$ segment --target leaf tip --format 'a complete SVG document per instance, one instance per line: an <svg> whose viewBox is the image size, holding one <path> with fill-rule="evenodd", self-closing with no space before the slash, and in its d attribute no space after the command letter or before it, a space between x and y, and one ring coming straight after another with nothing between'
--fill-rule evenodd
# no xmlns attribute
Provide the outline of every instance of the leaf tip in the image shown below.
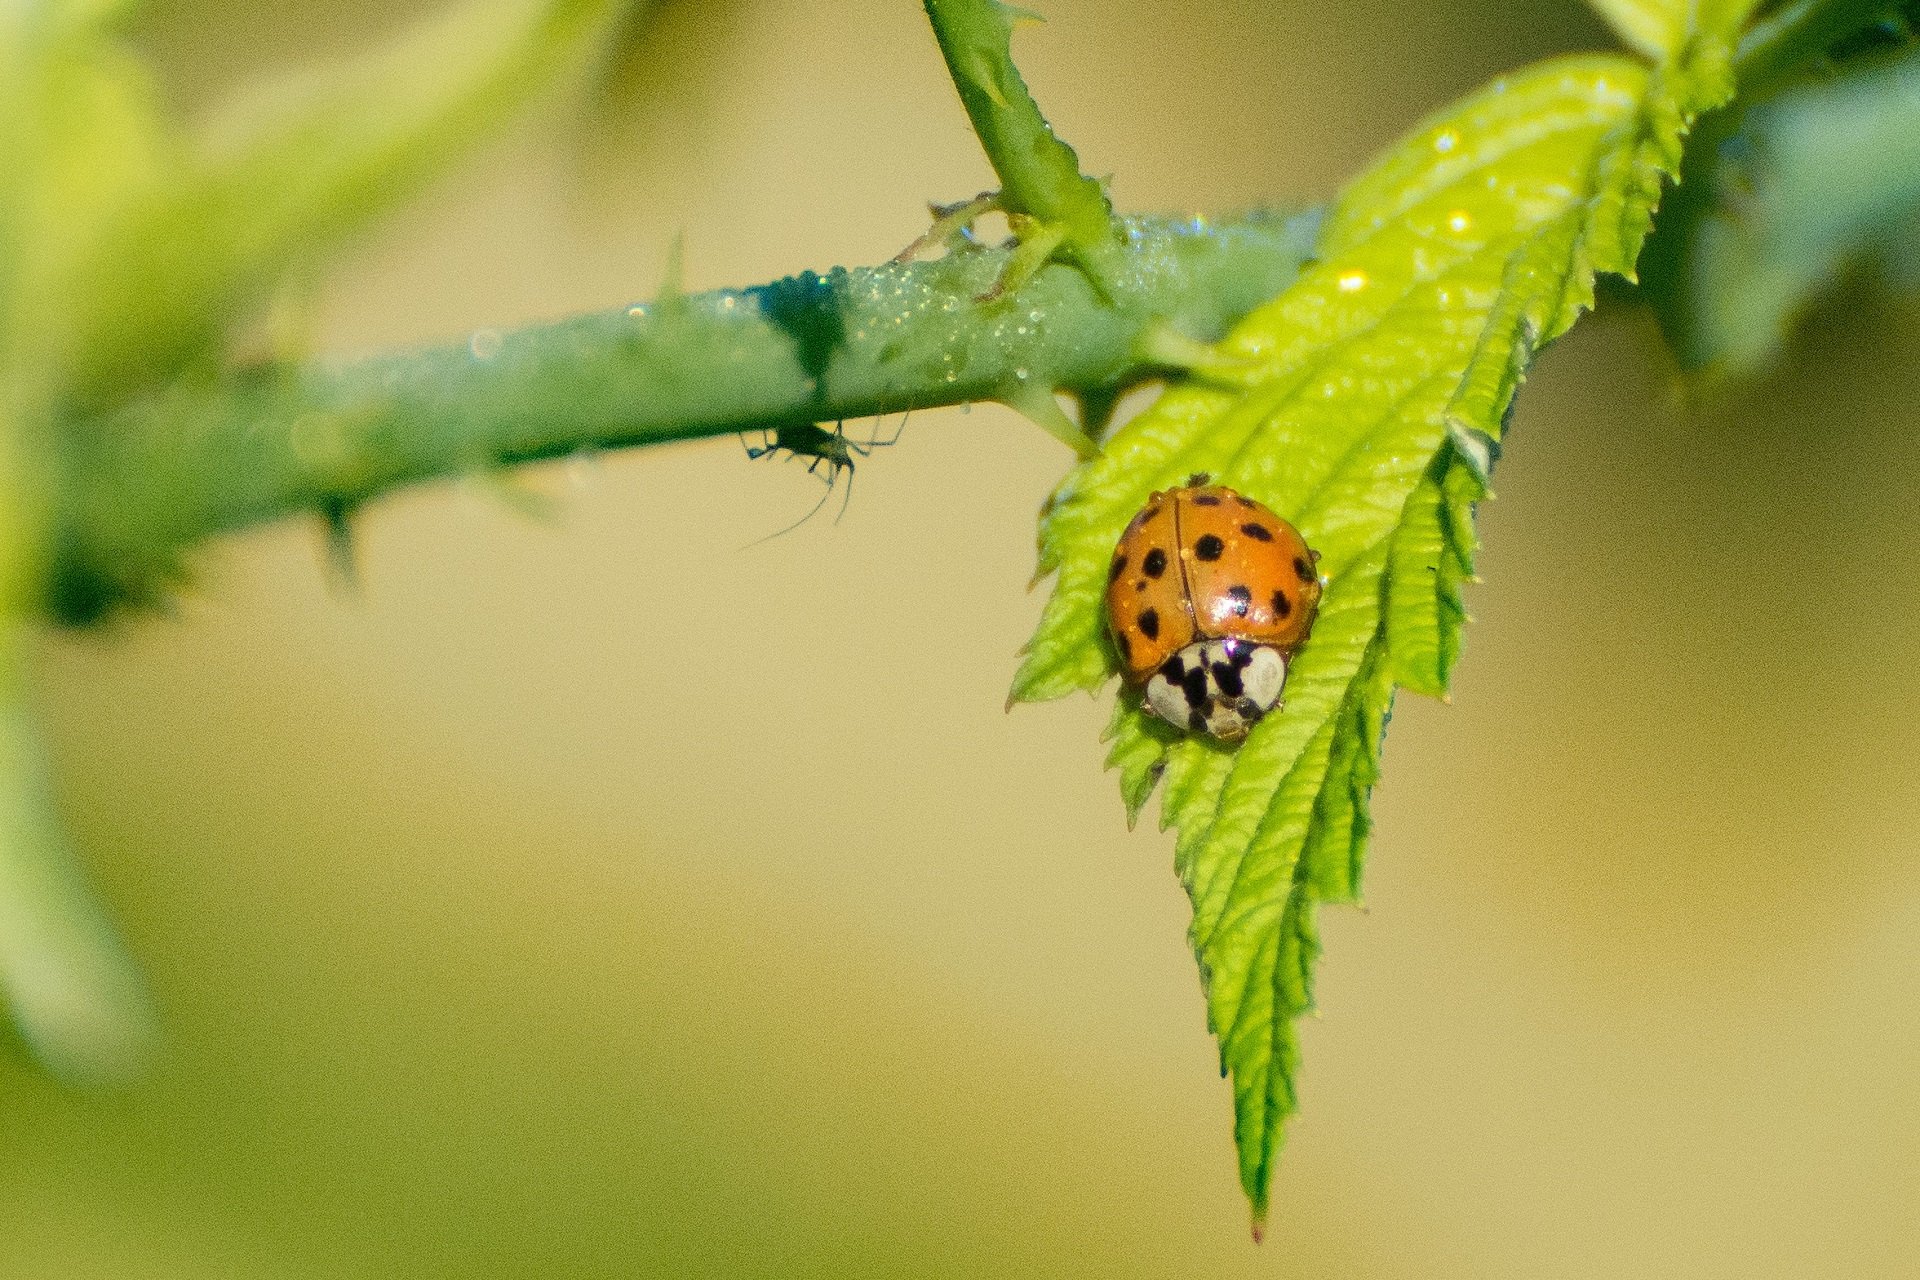
<svg viewBox="0 0 1920 1280"><path fill-rule="evenodd" d="M1253 1242L1257 1245L1264 1243L1266 1236L1270 1208L1269 1191L1268 1186L1262 1185L1255 1189L1248 1189L1250 1216L1250 1232Z"/></svg>

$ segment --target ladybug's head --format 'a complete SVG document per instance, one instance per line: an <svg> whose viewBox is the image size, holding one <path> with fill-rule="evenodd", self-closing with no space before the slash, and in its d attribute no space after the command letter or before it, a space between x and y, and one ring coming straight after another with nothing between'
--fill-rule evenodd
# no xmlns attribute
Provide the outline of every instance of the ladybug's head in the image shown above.
<svg viewBox="0 0 1920 1280"><path fill-rule="evenodd" d="M1195 641L1171 657L1147 680L1144 703L1153 714L1174 725L1230 743L1243 739L1255 723L1279 705L1287 670L1285 656L1275 647L1233 638Z"/></svg>

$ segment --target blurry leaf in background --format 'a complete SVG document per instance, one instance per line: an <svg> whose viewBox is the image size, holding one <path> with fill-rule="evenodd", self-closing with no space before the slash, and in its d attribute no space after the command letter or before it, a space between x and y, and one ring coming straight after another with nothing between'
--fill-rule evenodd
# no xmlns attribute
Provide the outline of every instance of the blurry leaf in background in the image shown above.
<svg viewBox="0 0 1920 1280"><path fill-rule="evenodd" d="M316 73L295 86L277 86L273 99L240 106L145 198L125 209L106 234L75 262L70 279L75 311L68 393L81 405L103 405L181 371L203 357L291 271L310 268L348 234L399 204L554 83L581 71L641 5L640 0L474 0L437 14L374 55Z"/></svg>
<svg viewBox="0 0 1920 1280"><path fill-rule="evenodd" d="M754 0L653 0L652 4L630 10L608 42L593 77L589 143L607 157L626 154L623 149L659 141L666 128L710 128L729 86L719 70L728 49L745 43L746 28L756 20Z"/></svg>
<svg viewBox="0 0 1920 1280"><path fill-rule="evenodd" d="M446 11L386 50L314 77L276 102L241 111L226 132L189 144L163 121L146 66L117 42L111 25L134 6L112 0L10 7L0 21L0 381L0 983L19 1030L41 1061L69 1080L123 1077L137 1066L151 1037L152 1015L138 974L68 852L29 699L30 634L45 597L46 503L60 411L113 404L202 362L290 272L310 268L346 234L394 206L554 82L577 70L640 5L631 0L478 0Z"/></svg>
<svg viewBox="0 0 1920 1280"><path fill-rule="evenodd" d="M0 982L11 1019L37 1059L62 1080L79 1083L125 1080L146 1065L156 1028L144 981L71 853L57 810L38 724L24 698L18 671L21 642L17 626L6 642L9 670L0 710Z"/></svg>
<svg viewBox="0 0 1920 1280"><path fill-rule="evenodd" d="M53 0L40 6L41 21L47 29L67 34L95 34L130 19L146 6L146 0Z"/></svg>
<svg viewBox="0 0 1920 1280"><path fill-rule="evenodd" d="M1659 60L1680 53L1695 31L1736 31L1749 13L1758 6L1759 0L1628 0L1589 0L1591 7L1603 16L1627 45L1650 59Z"/></svg>
<svg viewBox="0 0 1920 1280"><path fill-rule="evenodd" d="M0 112L8 160L5 182L10 213L7 247L8 360L11 376L36 383L36 396L57 394L61 363L72 354L66 339L77 306L68 277L72 262L94 250L107 224L143 195L149 195L180 162L178 145L161 119L147 68L113 41L111 32L100 23L58 10L29 18L15 17L7 33L8 91ZM91 18L112 17L108 6L93 5Z"/></svg>
<svg viewBox="0 0 1920 1280"><path fill-rule="evenodd" d="M1591 5L1614 29L1624 43L1637 52L1652 58L1658 58L1667 52L1684 28L1675 22L1674 6L1662 3L1658 0L1589 0Z"/></svg>
<svg viewBox="0 0 1920 1280"><path fill-rule="evenodd" d="M1777 350L1798 314L1856 263L1878 260L1897 280L1911 277L1911 246L1920 218L1920 47L1856 60L1834 78L1801 83L1748 110L1734 131L1691 158L1682 198L1673 204L1647 257L1646 290L1680 359L1687 368L1734 373L1753 369Z"/></svg>
<svg viewBox="0 0 1920 1280"><path fill-rule="evenodd" d="M0 196L0 990L19 1033L41 1062L69 1082L123 1078L141 1065L152 1038L152 1013L140 976L71 854L57 812L25 668L44 554L47 435L57 375L59 307L67 299L57 285L57 265L133 189L152 178L158 133L141 69L100 41L96 21L109 16L107 5L70 5L11 12L0 19Z"/></svg>
<svg viewBox="0 0 1920 1280"><path fill-rule="evenodd" d="M1175 864L1194 906L1190 935L1234 1096L1241 1179L1260 1228L1286 1120L1296 1108L1297 1017L1312 1008L1317 904L1357 900L1382 736L1396 683L1443 695L1461 635L1460 587L1472 569L1472 505L1481 499L1508 408L1535 353L1592 305L1595 273L1631 275L1664 182L1676 171L1690 120L1729 96L1734 35L1748 5L1725 4L1700 25L1691 6L1617 5L1664 58L1654 69L1614 55L1559 59L1508 76L1426 122L1347 186L1324 229L1316 263L1282 296L1241 323L1197 376L1177 385L1063 482L1042 521L1040 567L1059 578L1013 686L1016 699L1048 698L1104 684L1116 665L1102 618L1108 566L1119 531L1151 494L1203 471L1294 520L1320 554L1327 588L1311 638L1294 659L1283 706L1235 749L1172 733L1125 694L1109 736L1130 817L1165 776L1161 825L1178 827Z"/></svg>

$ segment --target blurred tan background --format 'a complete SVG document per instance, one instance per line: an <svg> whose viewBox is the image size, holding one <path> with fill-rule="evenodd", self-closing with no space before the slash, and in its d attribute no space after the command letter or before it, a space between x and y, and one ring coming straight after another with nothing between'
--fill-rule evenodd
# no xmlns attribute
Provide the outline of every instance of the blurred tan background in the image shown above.
<svg viewBox="0 0 1920 1280"><path fill-rule="evenodd" d="M1269 1244L1252 1246L1166 837L1126 832L1091 700L1002 713L1005 684L1040 599L1026 594L1035 506L1068 461L1058 444L999 408L916 415L899 445L863 463L849 514L741 551L815 502L815 481L718 441L537 472L558 513L539 523L480 490L423 490L377 507L362 523L360 590L331 591L314 530L279 527L213 547L178 614L47 644L45 684L67 796L86 854L150 969L171 1033L160 1069L121 1094L70 1095L9 1059L0 1070L0 1277L692 1277L1896 1277L1920 1274L1920 669L1920 538L1920 313L1861 291L1819 315L1791 370L1683 413L1646 317L1620 304L1549 353L1520 401L1452 707L1403 697L1390 735L1365 912L1331 910L1299 1117L1280 1170ZM677 230L695 289L888 256L921 229L924 199L968 196L988 181L916 4L679 0L649 40L637 128L597 140L612 172L583 181L559 126L523 129L358 249L322 295L320 348L351 353L628 302L652 291ZM1048 4L1017 47L1040 100L1125 208L1214 210L1320 196L1421 113L1524 59L1606 40L1576 2ZM145 29L182 109L392 30L404 6L174 0ZM737 726L653 717L690 668L730 679ZM736 619L656 652L661 617Z"/></svg>

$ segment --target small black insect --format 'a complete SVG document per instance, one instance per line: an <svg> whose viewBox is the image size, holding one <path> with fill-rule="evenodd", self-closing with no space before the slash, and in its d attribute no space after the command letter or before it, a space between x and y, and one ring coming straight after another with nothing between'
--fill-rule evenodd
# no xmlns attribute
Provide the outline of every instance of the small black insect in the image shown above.
<svg viewBox="0 0 1920 1280"><path fill-rule="evenodd" d="M891 436L881 439L877 431L865 441L846 436L843 422L836 422L831 431L814 422L788 423L760 431L760 444L748 444L744 432L740 439L750 460L784 454L788 460L807 458L806 471L823 479L826 489L819 501L796 522L747 545L752 546L792 531L815 516L829 500L842 472L847 478L841 511L835 515L837 524L850 503L856 459L868 457L874 449L893 445L900 439L910 415L904 415ZM825 464L824 476L819 470Z"/></svg>

